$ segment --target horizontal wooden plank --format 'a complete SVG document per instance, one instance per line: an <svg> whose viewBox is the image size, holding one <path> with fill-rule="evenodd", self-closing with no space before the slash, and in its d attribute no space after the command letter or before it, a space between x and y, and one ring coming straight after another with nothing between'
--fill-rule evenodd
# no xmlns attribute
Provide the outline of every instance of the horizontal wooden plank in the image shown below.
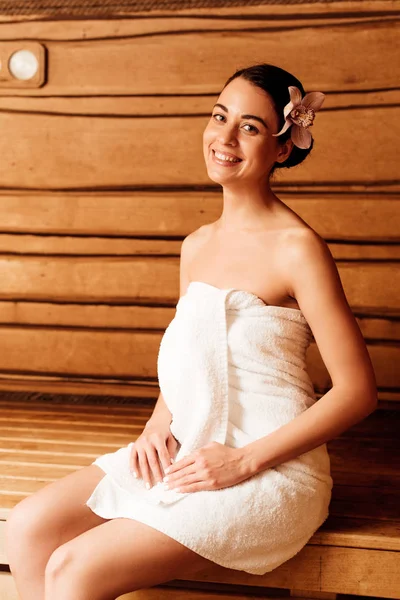
<svg viewBox="0 0 400 600"><path fill-rule="evenodd" d="M330 2L326 8L317 5L311 0L301 5L301 11L295 11L296 16L315 15L319 8L322 14L337 16L337 14L352 16L356 13L362 15L393 14L398 5L398 0L354 0L346 2L339 0ZM186 2L177 3L172 1L168 8L161 8L159 4L153 3L151 11L138 10L139 6L135 2L120 4L116 1L113 6L112 16L123 18L133 17L138 18L183 17L194 17L205 18L213 14L213 7L207 6L203 7L199 6L194 8ZM82 5L65 5L61 2L54 6L44 5L40 8L34 4L29 5L21 1L18 5L18 10L10 10L6 0L2 0L7 10L1 12L1 22L7 23L11 21L13 23L25 22L29 24L38 21L42 23L44 18L48 19L52 14L60 21L78 15L82 17ZM263 15L267 18L282 15L288 10L287 4L277 5L260 5L255 1L255 5L248 3L226 4L218 7L217 16L240 18L244 16ZM97 5L87 5L83 11L86 17L111 16L107 6L107 14L104 15L102 8Z"/></svg>
<svg viewBox="0 0 400 600"><path fill-rule="evenodd" d="M222 194L218 192L162 191L150 192L92 192L84 193L40 192L12 192L0 191L0 201L2 209L1 233L40 233L50 235L111 237L119 244L119 238L145 237L162 238L182 238L199 227L219 219L223 206ZM363 241L367 243L376 242L394 242L399 240L400 222L400 194L345 192L339 189L337 193L296 193L276 192L281 200L297 213L326 240L333 242ZM144 244L147 240L134 240Z"/></svg>
<svg viewBox="0 0 400 600"><path fill-rule="evenodd" d="M68 409L61 405L60 410L53 410L51 406L33 411L27 412L25 407L18 402L11 405L7 408L7 404L2 401L0 404L1 410L0 419L3 424L8 418L12 421L16 419L22 422L26 419L29 424L37 419L39 423L50 422L64 422L78 424L84 423L89 419L91 424L102 426L106 425L107 427L115 423L120 424L122 420L125 425L143 425L147 422L149 408L142 410L134 405L126 410L122 409L114 414L107 408L102 405L96 413L96 407L82 407L86 410L79 410L79 406ZM33 405L36 407L36 400Z"/></svg>
<svg viewBox="0 0 400 600"><path fill-rule="evenodd" d="M66 303L58 304L46 302L0 301L0 324L55 327L94 329L98 328L116 330L116 329L135 330L145 329L164 330L174 317L175 307L145 306L125 306L74 304ZM388 311L381 315L361 309L353 313L365 339L395 341L400 339L400 321L397 314L390 315Z"/></svg>
<svg viewBox="0 0 400 600"><path fill-rule="evenodd" d="M106 189L137 186L181 186L210 185L202 150L202 135L210 116L187 116L122 118L53 116L0 113L0 125L3 135L0 141L0 151L3 158L0 164L0 186L21 189ZM316 148L307 160L307 168L288 169L285 173L277 174L277 180L293 184L328 183L335 187L338 183L379 183L398 182L398 167L395 153L386 153L387 146L395 147L400 134L399 108L395 106L320 111L318 127L313 133ZM167 154L165 150L164 139L169 139ZM102 61L96 51L96 62Z"/></svg>
<svg viewBox="0 0 400 600"><path fill-rule="evenodd" d="M16 112L65 116L69 115L84 116L105 116L118 117L182 115L205 115L209 113L210 107L210 97L207 93L203 95L195 94L186 97L182 103L182 96L177 95L163 96L147 96L145 103L141 96L86 96L79 97L35 96L8 96L3 94L4 90L0 88L0 111L5 112ZM398 104L400 95L398 89L365 90L362 94L356 92L328 92L329 108L342 108L394 105ZM2 29L0 24L0 34Z"/></svg>
<svg viewBox="0 0 400 600"><path fill-rule="evenodd" d="M306 88L312 90L359 90L397 87L400 74L398 61L393 60L393 50L396 46L396 20L362 21L352 20L330 25L329 19L323 27L310 23L305 27L298 23L274 29L264 22L262 29L254 28L249 32L244 20L242 30L227 26L222 32L203 28L199 31L182 29L119 37L115 32L112 21L104 25L105 30L101 39L91 40L46 40L49 69L47 84L36 94L55 95L137 94L143 95L168 94L218 93L225 81L237 68L237 56L241 56L241 64L249 64L266 59L290 71L294 67L291 58L301 46L303 58L296 67L296 74ZM282 45L288 50L282 55ZM324 44L320 45L323 31ZM330 69L325 68L329 59ZM218 60L214 59L218 48ZM363 60L367 54L370 60ZM150 68L152 76L148 76Z"/></svg>
<svg viewBox="0 0 400 600"><path fill-rule="evenodd" d="M374 549L382 549L399 551L400 547L400 523L398 519L394 520L379 520L340 516L331 515L314 535L310 543L318 545L319 544L333 546L352 547L350 546Z"/></svg>
<svg viewBox="0 0 400 600"><path fill-rule="evenodd" d="M192 585L189 589L167 586L154 586L153 588L143 589L121 596L116 600L206 600L254 600L255 596L244 594L233 587L231 592L225 593L221 591L213 591L209 589L206 591L195 590ZM268 600L282 600L282 597L270 594L268 594Z"/></svg>
<svg viewBox="0 0 400 600"><path fill-rule="evenodd" d="M335 478L330 507L330 514L338 517L343 516L357 518L371 518L383 520L390 520L394 521L399 518L400 490L400 485L394 487L392 479L388 486L373 487L352 485L349 480L347 485L339 485ZM400 484L400 469L397 469L396 479ZM399 521L398 530L399 544L398 548L400 552L400 523ZM24 482L18 482L22 487L24 489ZM374 505L372 510L370 506L371 502Z"/></svg>
<svg viewBox="0 0 400 600"><path fill-rule="evenodd" d="M19 376L28 375L47 375L61 377L79 377L87 379L124 380L128 382L132 379L153 379L156 383L157 373L157 356L162 334L155 332L118 332L93 330L89 331L42 328L24 328L15 326L11 328L0 327L1 344L0 367L3 376L12 373ZM376 374L378 385L384 388L396 388L400 386L399 374L396 368L399 358L400 349L395 345L377 343L367 345ZM312 380L319 390L329 389L331 385L330 378L315 343L312 343L308 351L307 363Z"/></svg>
<svg viewBox="0 0 400 600"><path fill-rule="evenodd" d="M121 380L109 380L105 378L101 380L93 380L77 377L63 377L44 375L0 374L0 392L12 392L49 393L66 395L77 394L85 396L89 394L95 394L99 396L107 397L111 395L115 398L120 398L122 402L147 399L155 401L159 395L160 391L157 383L152 380L131 380L127 381ZM400 411L400 389L378 388L379 409ZM327 390L316 390L316 398L321 397Z"/></svg>
<svg viewBox="0 0 400 600"><path fill-rule="evenodd" d="M282 588L290 587L315 591L327 591L347 594L366 595L390 598L398 598L398 590L400 586L400 574L398 568L398 552L381 552L377 550L368 550L353 548L336 548L328 546L322 547L307 545L294 557L273 571L260 576L251 575L244 572L233 571L219 567L212 568L205 574L189 578L198 581L233 583L244 585L267 586Z"/></svg>
<svg viewBox="0 0 400 600"><path fill-rule="evenodd" d="M119 19L113 11L113 19L91 19L88 6L85 19L68 19L68 37L66 37L66 28L60 15L61 5L57 5L56 13L59 20L46 19L37 15L31 20L27 14L19 23L20 14L14 16L12 23L7 23L7 17L1 12L0 17L1 26L0 33L1 39L41 38L47 40L96 40L108 36L128 37L138 35L160 33L168 31L212 30L263 29L266 25L270 28L290 27L302 25L321 25L351 22L373 21L391 19L398 9L398 2L354 0L350 2L330 2L329 9L314 3L302 3L301 10L294 4L248 6L239 2L239 6L214 7L189 9L177 11L158 10L153 5L151 12L134 12L134 18L125 18L122 14ZM124 14L128 16L130 7L124 3ZM73 13L74 7L69 5L69 10ZM25 4L27 10L31 7Z"/></svg>
<svg viewBox="0 0 400 600"><path fill-rule="evenodd" d="M8 392L0 391L0 411L6 416L11 410L14 415L22 413L40 419L42 414L50 415L79 416L92 422L101 422L104 418L110 423L120 420L124 423L137 422L142 423L150 418L155 405L155 400L147 400L141 401L134 399L123 405L119 404L119 398L114 396L103 397L92 395L81 396L68 394L25 392ZM340 438L344 439L353 438L374 440L378 439L393 440L394 446L398 439L398 434L400 423L400 413L392 409L386 410L376 410L341 434ZM79 442L85 440L79 433ZM64 439L77 439L73 436ZM104 441L99 437L98 441Z"/></svg>
<svg viewBox="0 0 400 600"><path fill-rule="evenodd" d="M70 302L92 304L121 304L128 305L137 304L175 306L179 297L179 257L43 257L29 256L19 257L3 255L0 258L0 267L2 274L1 300ZM397 309L400 272L396 263L380 262L343 262L338 263L338 269L349 304L355 309L359 310L373 307L377 310Z"/></svg>
<svg viewBox="0 0 400 600"><path fill-rule="evenodd" d="M139 399L139 400L148 399L155 401L159 394L159 388L156 382L143 380L118 381L114 380L89 380L77 377L71 378L44 375L40 376L25 376L11 374L3 375L0 372L0 392L15 392L43 393L62 394L76 394L80 395L95 394L99 396L106 397L111 395L115 398L120 398L121 402L125 403L127 399L131 401ZM391 395L390 400L395 401L400 400L400 390L397 394Z"/></svg>
<svg viewBox="0 0 400 600"><path fill-rule="evenodd" d="M0 234L0 254L15 255L71 256L122 256L126 257L137 256L180 256L181 240L137 239L98 237L53 236L14 234ZM357 244L336 242L327 244L334 258L338 260L374 260L387 261L400 260L400 244L387 243L383 244Z"/></svg>

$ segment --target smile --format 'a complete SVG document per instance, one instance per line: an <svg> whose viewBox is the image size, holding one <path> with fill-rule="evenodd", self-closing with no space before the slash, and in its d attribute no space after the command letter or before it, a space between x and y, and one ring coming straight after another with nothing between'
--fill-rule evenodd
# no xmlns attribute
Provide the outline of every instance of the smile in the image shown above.
<svg viewBox="0 0 400 600"><path fill-rule="evenodd" d="M233 166L243 161L242 160L242 159L228 155L218 151L212 150L212 153L213 161L217 163L218 164L225 166Z"/></svg>

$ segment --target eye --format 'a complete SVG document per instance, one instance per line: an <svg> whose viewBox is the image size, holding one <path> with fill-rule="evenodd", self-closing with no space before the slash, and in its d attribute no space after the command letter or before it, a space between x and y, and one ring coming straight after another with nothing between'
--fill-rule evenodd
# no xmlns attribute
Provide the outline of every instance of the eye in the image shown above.
<svg viewBox="0 0 400 600"><path fill-rule="evenodd" d="M212 116L213 119L219 122L223 122L223 121L225 118L225 116L219 113L214 113ZM259 133L259 130L254 126L248 123L243 125L245 126L243 127L247 127L251 128L248 130L244 130L250 133L254 132L255 133ZM217 118L217 117L221 117L221 120Z"/></svg>
<svg viewBox="0 0 400 600"><path fill-rule="evenodd" d="M256 132L257 133L258 133L258 129L252 125L248 124L245 124L244 127L250 127L252 131Z"/></svg>
<svg viewBox="0 0 400 600"><path fill-rule="evenodd" d="M219 114L220 113L216 113L212 115L215 120L219 121L220 120L215 118L217 117L221 117L224 118L223 115Z"/></svg>

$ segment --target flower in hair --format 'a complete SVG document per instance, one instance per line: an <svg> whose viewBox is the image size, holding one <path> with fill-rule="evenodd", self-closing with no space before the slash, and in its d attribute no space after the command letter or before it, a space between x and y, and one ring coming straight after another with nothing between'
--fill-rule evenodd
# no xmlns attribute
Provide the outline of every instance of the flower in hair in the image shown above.
<svg viewBox="0 0 400 600"><path fill-rule="evenodd" d="M315 92L307 93L302 100L300 89L294 86L289 86L290 102L284 108L285 123L279 133L271 135L276 137L284 133L291 126L291 138L295 146L303 149L307 149L311 146L312 138L310 131L307 130L313 123L315 116L315 112L320 109L326 96L320 92Z"/></svg>

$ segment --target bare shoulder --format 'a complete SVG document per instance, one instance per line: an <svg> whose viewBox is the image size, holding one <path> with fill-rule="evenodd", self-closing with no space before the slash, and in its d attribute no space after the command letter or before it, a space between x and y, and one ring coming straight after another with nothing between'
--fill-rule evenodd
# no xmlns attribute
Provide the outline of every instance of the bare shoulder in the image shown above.
<svg viewBox="0 0 400 600"><path fill-rule="evenodd" d="M306 309L305 305L316 304L321 298L322 290L317 293L312 288L312 284L317 285L326 292L330 292L331 299L335 298L336 304L340 304L343 310L350 311L336 264L326 241L314 230L308 227L296 227L284 232L281 241L281 251L279 257L280 268L286 279L287 288L291 296L295 298L300 307ZM313 298L309 298L312 293Z"/></svg>
<svg viewBox="0 0 400 600"><path fill-rule="evenodd" d="M190 253L195 253L207 239L211 236L212 232L212 224L205 224L192 232L185 237L182 244L181 252Z"/></svg>
<svg viewBox="0 0 400 600"><path fill-rule="evenodd" d="M316 265L319 262L323 262L326 266L330 266L333 270L337 270L336 265L328 245L322 237L311 227L302 226L300 227L294 227L287 230L282 234L282 247L284 250L282 254L285 261L291 268L296 267L302 267L300 265L311 262Z"/></svg>
<svg viewBox="0 0 400 600"><path fill-rule="evenodd" d="M207 224L200 227L186 236L183 241L181 246L180 261L180 296L184 295L188 286L190 281L189 274L189 267L195 257L204 243L209 239L212 230L211 225Z"/></svg>

